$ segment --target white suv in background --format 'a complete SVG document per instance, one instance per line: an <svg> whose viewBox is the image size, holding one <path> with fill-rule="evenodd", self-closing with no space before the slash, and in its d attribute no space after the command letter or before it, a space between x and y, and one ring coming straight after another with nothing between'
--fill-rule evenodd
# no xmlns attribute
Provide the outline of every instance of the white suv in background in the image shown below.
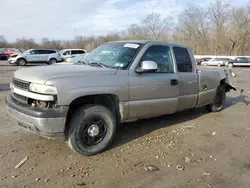
<svg viewBox="0 0 250 188"><path fill-rule="evenodd" d="M83 49L64 49L65 50L61 50L59 53L61 57L64 61L69 61L73 58L79 55L84 54L87 52Z"/></svg>
<svg viewBox="0 0 250 188"><path fill-rule="evenodd" d="M11 57L8 60L10 64L16 64L20 66L23 66L28 63L41 63L52 64L63 61L62 60L60 55L58 51L57 50L45 49L32 49L28 50L19 55Z"/></svg>

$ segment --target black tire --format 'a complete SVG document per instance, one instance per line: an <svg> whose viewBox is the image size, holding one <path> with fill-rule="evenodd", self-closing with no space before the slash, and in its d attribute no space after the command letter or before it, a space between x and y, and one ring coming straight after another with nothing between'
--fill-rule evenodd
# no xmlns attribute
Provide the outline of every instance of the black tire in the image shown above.
<svg viewBox="0 0 250 188"><path fill-rule="evenodd" d="M69 125L70 127L68 132L67 143L70 148L77 153L83 155L89 156L94 155L100 153L106 149L111 143L115 134L116 130L116 124L115 117L110 110L103 106L99 105L86 105L88 106L79 107L72 115ZM98 131L94 133L97 129Z"/></svg>
<svg viewBox="0 0 250 188"><path fill-rule="evenodd" d="M218 112L222 110L223 109L226 96L225 87L223 85L219 85L217 89L216 94L211 104L207 105L206 106L207 110L210 112Z"/></svg>
<svg viewBox="0 0 250 188"><path fill-rule="evenodd" d="M57 60L55 58L51 58L47 63L49 65L57 63Z"/></svg>
<svg viewBox="0 0 250 188"><path fill-rule="evenodd" d="M17 60L17 65L20 66L25 66L27 62L26 61L25 59L21 58Z"/></svg>

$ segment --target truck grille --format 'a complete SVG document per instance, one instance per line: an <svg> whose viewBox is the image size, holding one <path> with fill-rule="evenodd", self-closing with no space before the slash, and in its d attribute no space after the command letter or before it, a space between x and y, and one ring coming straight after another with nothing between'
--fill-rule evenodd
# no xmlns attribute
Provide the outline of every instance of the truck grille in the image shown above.
<svg viewBox="0 0 250 188"><path fill-rule="evenodd" d="M13 78L12 82L14 86L21 89L28 90L29 86L29 82L28 82L14 78Z"/></svg>

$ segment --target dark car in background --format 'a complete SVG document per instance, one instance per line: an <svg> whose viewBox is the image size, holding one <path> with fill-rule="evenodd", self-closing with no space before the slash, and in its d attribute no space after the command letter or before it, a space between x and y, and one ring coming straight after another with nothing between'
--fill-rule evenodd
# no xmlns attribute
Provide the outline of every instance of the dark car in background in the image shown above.
<svg viewBox="0 0 250 188"><path fill-rule="evenodd" d="M234 59L229 61L228 64L228 65L235 66L250 66L250 62L249 58L245 57L238 57Z"/></svg>
<svg viewBox="0 0 250 188"><path fill-rule="evenodd" d="M7 58L6 54L4 54L5 49L4 48L0 48L0 60L7 60Z"/></svg>

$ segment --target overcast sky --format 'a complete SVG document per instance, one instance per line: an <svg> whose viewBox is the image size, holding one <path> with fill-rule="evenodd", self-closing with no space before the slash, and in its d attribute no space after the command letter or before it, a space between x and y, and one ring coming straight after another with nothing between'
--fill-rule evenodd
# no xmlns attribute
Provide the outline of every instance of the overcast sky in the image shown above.
<svg viewBox="0 0 250 188"><path fill-rule="evenodd" d="M4 35L9 41L14 41L16 38L25 37L33 38L38 41L42 38L45 37L52 39L74 39L75 29L77 35L96 35L105 34L111 31L120 31L134 23L139 23L140 21L145 15L154 11L163 15L163 16L174 15L178 15L188 4L192 2L196 4L203 5L210 3L213 0L1 0L0 15L0 35ZM230 0L235 4L243 6L249 1L247 0Z"/></svg>

